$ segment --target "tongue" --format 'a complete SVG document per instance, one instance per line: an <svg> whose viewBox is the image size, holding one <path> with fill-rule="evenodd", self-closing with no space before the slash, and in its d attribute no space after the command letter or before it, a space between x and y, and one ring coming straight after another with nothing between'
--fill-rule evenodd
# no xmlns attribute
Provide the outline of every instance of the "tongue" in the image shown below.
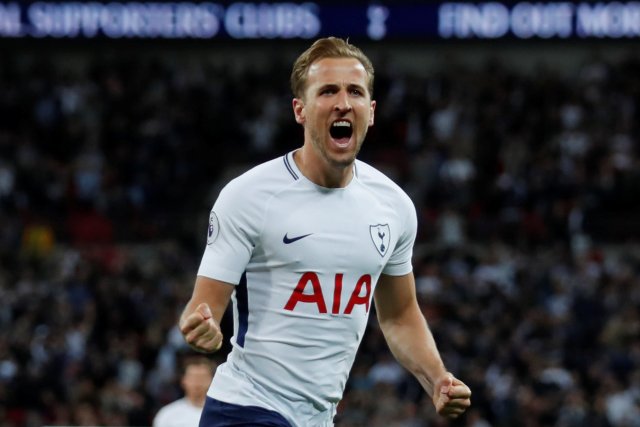
<svg viewBox="0 0 640 427"><path fill-rule="evenodd" d="M348 145L350 138L348 137L341 137L337 138L333 138L333 139L336 144L345 146Z"/></svg>
<svg viewBox="0 0 640 427"><path fill-rule="evenodd" d="M348 142L351 136L351 129L346 127L331 127L330 133L334 141L339 145L344 145L348 144Z"/></svg>

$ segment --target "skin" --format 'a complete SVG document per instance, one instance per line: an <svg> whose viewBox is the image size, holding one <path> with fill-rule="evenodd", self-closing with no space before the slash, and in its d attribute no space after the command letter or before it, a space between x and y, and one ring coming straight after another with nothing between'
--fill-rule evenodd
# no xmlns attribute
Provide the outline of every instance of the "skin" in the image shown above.
<svg viewBox="0 0 640 427"><path fill-rule="evenodd" d="M329 188L346 187L353 177L353 164L365 138L368 128L373 125L376 104L367 88L368 76L365 69L356 58L323 58L312 64L308 71L307 85L303 98L295 98L292 103L295 120L304 127L304 146L294 154L294 159L301 172L315 184ZM390 349L398 361L415 376L430 396L438 413L449 418L458 418L470 405L471 391L466 385L447 371L441 359L432 335L417 303L414 277L411 273L403 276L381 275L374 296L380 325ZM219 325L234 288L231 284L208 278L197 276L193 296L186 306L180 321L180 328L188 344L198 351L207 352L218 351L223 339ZM336 120L347 120L352 124L353 132L348 141L338 141L331 137L329 129Z"/></svg>
<svg viewBox="0 0 640 427"><path fill-rule="evenodd" d="M179 327L186 341L194 350L205 353L210 353L219 350L222 344L223 336L219 324L227 307L234 289L234 285L217 280L201 276L197 276L192 295L184 310L179 323Z"/></svg>

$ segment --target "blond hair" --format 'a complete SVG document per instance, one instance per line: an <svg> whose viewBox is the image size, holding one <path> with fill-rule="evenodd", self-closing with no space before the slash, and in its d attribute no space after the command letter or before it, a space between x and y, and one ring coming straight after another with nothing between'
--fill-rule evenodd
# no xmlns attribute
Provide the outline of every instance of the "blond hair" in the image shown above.
<svg viewBox="0 0 640 427"><path fill-rule="evenodd" d="M373 95L374 69L372 64L368 57L357 47L351 44L346 40L334 37L329 37L316 40L305 52L300 55L294 63L290 79L291 87L294 97L299 98L303 98L306 87L308 71L311 65L317 61L326 58L356 58L364 67L368 76L367 88L371 96Z"/></svg>

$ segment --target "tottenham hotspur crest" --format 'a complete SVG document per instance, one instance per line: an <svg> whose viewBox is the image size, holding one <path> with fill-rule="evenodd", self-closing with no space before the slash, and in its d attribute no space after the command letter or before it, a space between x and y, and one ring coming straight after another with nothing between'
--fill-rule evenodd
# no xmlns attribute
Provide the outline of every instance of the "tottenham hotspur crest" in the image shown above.
<svg viewBox="0 0 640 427"><path fill-rule="evenodd" d="M376 225L370 225L370 235L373 243L377 250L380 255L384 257L389 247L390 239L390 229L388 224L378 224Z"/></svg>

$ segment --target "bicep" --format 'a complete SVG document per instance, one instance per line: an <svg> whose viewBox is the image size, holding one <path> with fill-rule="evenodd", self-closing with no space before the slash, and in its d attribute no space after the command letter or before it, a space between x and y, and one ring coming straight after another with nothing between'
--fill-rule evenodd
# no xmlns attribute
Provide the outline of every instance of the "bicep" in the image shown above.
<svg viewBox="0 0 640 427"><path fill-rule="evenodd" d="M234 285L222 281L199 275L196 278L192 296L186 308L186 312L193 312L200 303L207 303L211 309L213 318L219 323L227 307L235 287Z"/></svg>
<svg viewBox="0 0 640 427"><path fill-rule="evenodd" d="M375 290L374 297L378 319L381 324L387 321L399 320L406 314L417 307L414 273L409 273L401 276L394 276L382 274L379 279Z"/></svg>

